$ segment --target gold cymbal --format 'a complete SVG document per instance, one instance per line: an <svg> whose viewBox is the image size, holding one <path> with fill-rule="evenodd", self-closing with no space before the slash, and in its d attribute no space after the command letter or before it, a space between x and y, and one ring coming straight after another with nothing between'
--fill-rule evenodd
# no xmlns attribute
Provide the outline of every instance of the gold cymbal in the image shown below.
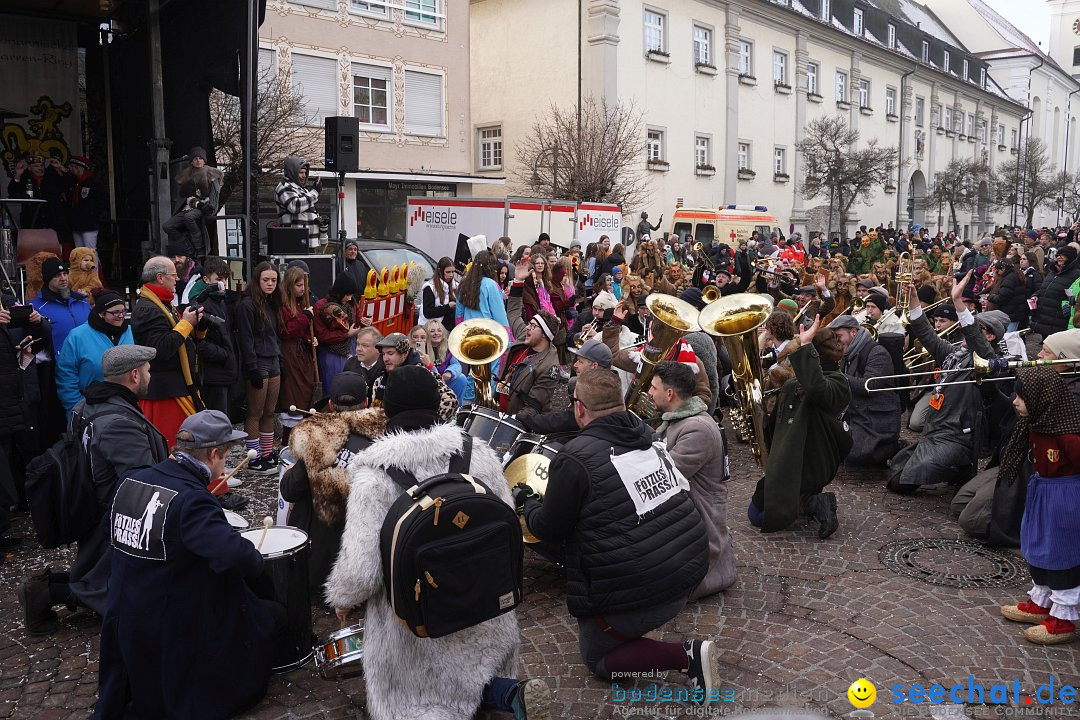
<svg viewBox="0 0 1080 720"><path fill-rule="evenodd" d="M548 457L538 454L526 454L512 461L504 470L504 475L511 490L518 484L526 484L542 497L545 493L548 483L550 465L551 461ZM532 535L528 530L525 518L520 517L524 542L530 544L538 543L539 539Z"/></svg>

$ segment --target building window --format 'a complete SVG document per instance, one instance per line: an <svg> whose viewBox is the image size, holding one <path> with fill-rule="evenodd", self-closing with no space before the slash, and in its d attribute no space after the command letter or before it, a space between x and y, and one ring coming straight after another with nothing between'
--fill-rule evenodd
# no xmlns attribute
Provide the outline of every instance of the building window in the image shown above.
<svg viewBox="0 0 1080 720"><path fill-rule="evenodd" d="M1013 128L1011 131L1011 147L1015 149L1018 147L1017 138L1017 129Z"/></svg>
<svg viewBox="0 0 1080 720"><path fill-rule="evenodd" d="M740 142L738 145L737 158L738 170L749 170L751 166L750 163L751 159L750 152L751 147L749 142Z"/></svg>
<svg viewBox="0 0 1080 720"><path fill-rule="evenodd" d="M885 94L885 111L887 115L896 115L896 88L888 87Z"/></svg>
<svg viewBox="0 0 1080 720"><path fill-rule="evenodd" d="M260 76L268 74L276 69L276 54L275 50L266 48L260 48L258 52L258 72Z"/></svg>
<svg viewBox="0 0 1080 720"><path fill-rule="evenodd" d="M831 20L831 13L830 0L821 0L821 19L827 22Z"/></svg>
<svg viewBox="0 0 1080 720"><path fill-rule="evenodd" d="M298 4L306 6L332 10L337 10L337 0L292 0Z"/></svg>
<svg viewBox="0 0 1080 720"><path fill-rule="evenodd" d="M954 129L960 133L964 133L964 116L962 112L958 110L955 114L956 128Z"/></svg>
<svg viewBox="0 0 1080 720"><path fill-rule="evenodd" d="M943 115L942 122L941 126L948 130L952 130L952 108L947 106L943 108Z"/></svg>
<svg viewBox="0 0 1080 720"><path fill-rule="evenodd" d="M502 165L502 132L500 127L483 128L478 130L479 164L479 170L493 170L500 169Z"/></svg>
<svg viewBox="0 0 1080 720"><path fill-rule="evenodd" d="M696 25L693 28L693 39L694 61L697 64L708 65L712 63L711 58L711 30L707 28Z"/></svg>
<svg viewBox="0 0 1080 720"><path fill-rule="evenodd" d="M786 72L787 56L785 52L773 51L773 79L775 84L783 85L787 85Z"/></svg>
<svg viewBox="0 0 1080 720"><path fill-rule="evenodd" d="M966 58L962 60L962 76L964 80L969 80L969 62Z"/></svg>
<svg viewBox="0 0 1080 720"><path fill-rule="evenodd" d="M985 144L988 139L988 126L986 121L983 120L978 122L978 137L979 141Z"/></svg>
<svg viewBox="0 0 1080 720"><path fill-rule="evenodd" d="M753 50L752 43L742 40L738 41L738 70L741 75L753 76L752 67L752 52Z"/></svg>
<svg viewBox="0 0 1080 720"><path fill-rule="evenodd" d="M664 134L662 130L655 130L651 129L647 131L647 158L649 162L664 162Z"/></svg>
<svg viewBox="0 0 1080 720"><path fill-rule="evenodd" d="M924 125L925 106L925 98L916 96L915 100L914 113L916 126L921 127Z"/></svg>
<svg viewBox="0 0 1080 720"><path fill-rule="evenodd" d="M774 174L781 175L786 173L786 149L781 147L774 147Z"/></svg>
<svg viewBox="0 0 1080 720"><path fill-rule="evenodd" d="M663 52L665 49L665 40L664 33L666 16L654 11L644 10L644 39L646 52L657 51Z"/></svg>
<svg viewBox="0 0 1080 720"><path fill-rule="evenodd" d="M999 146L1003 146L1005 143L1005 126L1002 124L998 124L996 131L996 142Z"/></svg>
<svg viewBox="0 0 1080 720"><path fill-rule="evenodd" d="M847 102L847 73L838 70L836 73L835 90L835 98L837 102Z"/></svg>
<svg viewBox="0 0 1080 720"><path fill-rule="evenodd" d="M388 11L387 5L385 0L351 0L351 10L373 15L386 16Z"/></svg>
<svg viewBox="0 0 1080 720"><path fill-rule="evenodd" d="M361 124L378 126L382 128L389 128L389 112L392 69L388 67L354 64L352 68L353 80L353 108L354 114Z"/></svg>
<svg viewBox="0 0 1080 720"><path fill-rule="evenodd" d="M975 129L975 118L974 114L970 113L967 116L967 126L966 135L974 135L976 130Z"/></svg>
<svg viewBox="0 0 1080 720"><path fill-rule="evenodd" d="M405 133L442 137L445 136L444 123L443 75L406 70L405 75Z"/></svg>
<svg viewBox="0 0 1080 720"><path fill-rule="evenodd" d="M863 12L861 9L854 9L853 22L853 30L856 35L861 37L863 34L864 26L863 19L864 21Z"/></svg>
<svg viewBox="0 0 1080 720"><path fill-rule="evenodd" d="M986 85L986 68L980 68L979 75L979 86L985 89Z"/></svg>
<svg viewBox="0 0 1080 720"><path fill-rule="evenodd" d="M809 94L818 94L818 65L815 63L807 63L807 90Z"/></svg>
<svg viewBox="0 0 1080 720"><path fill-rule="evenodd" d="M405 0L405 20L409 22L436 26L440 24L441 20L441 4L442 0Z"/></svg>
<svg viewBox="0 0 1080 720"><path fill-rule="evenodd" d="M858 82L858 90L859 108L870 108L870 80L861 77Z"/></svg>
<svg viewBox="0 0 1080 720"><path fill-rule="evenodd" d="M927 41L922 41L921 52L921 56L922 62L927 63L929 62L929 45Z"/></svg>
<svg viewBox="0 0 1080 720"><path fill-rule="evenodd" d="M951 72L951 53L947 50L943 50L943 63L942 67L945 72Z"/></svg>
<svg viewBox="0 0 1080 720"><path fill-rule="evenodd" d="M700 168L711 166L711 157L710 138L706 136L697 136L695 139L695 162L697 167Z"/></svg>
<svg viewBox="0 0 1080 720"><path fill-rule="evenodd" d="M306 111L313 116L311 121L313 125L323 126L325 117L340 114L337 78L337 59L303 55L292 53L291 80L292 85L304 98Z"/></svg>
<svg viewBox="0 0 1080 720"><path fill-rule="evenodd" d="M1074 47L1073 60L1073 66L1077 66L1080 65L1080 46Z"/></svg>
<svg viewBox="0 0 1080 720"><path fill-rule="evenodd" d="M887 46L891 49L896 49L896 29L895 25L889 24L887 27Z"/></svg>

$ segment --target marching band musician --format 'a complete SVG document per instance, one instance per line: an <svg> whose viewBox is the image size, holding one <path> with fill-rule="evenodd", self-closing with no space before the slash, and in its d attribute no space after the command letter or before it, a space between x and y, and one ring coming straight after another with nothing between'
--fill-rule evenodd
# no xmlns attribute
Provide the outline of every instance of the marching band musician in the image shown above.
<svg viewBox="0 0 1080 720"><path fill-rule="evenodd" d="M384 391L389 376L395 369L406 366L424 366L419 354L407 336L396 332L386 336L376 343L375 347L379 349L386 373L375 379L371 389L371 406L376 407L383 407L384 399ZM438 409L439 414L444 422L451 422L458 408L458 399L439 374L430 368L426 368L436 379L441 400Z"/></svg>
<svg viewBox="0 0 1080 720"><path fill-rule="evenodd" d="M602 291L593 298L591 306L591 315L581 312L570 331L571 344L581 344L577 341L583 342L597 336L605 321L606 313L616 307L617 302L612 294Z"/></svg>
<svg viewBox="0 0 1080 720"><path fill-rule="evenodd" d="M543 413L519 415L517 419L532 433L551 434L559 434L578 431L574 420L573 407L562 410L551 411ZM575 374L579 376L591 369L603 369L611 371L612 357L610 349L597 337L587 341L579 348L567 348L575 357L572 367ZM572 397L578 377L572 377L568 386L568 394Z"/></svg>
<svg viewBox="0 0 1080 720"><path fill-rule="evenodd" d="M815 317L819 315L824 318L832 312L836 305L836 301L828 289L826 283L826 278L824 274L817 274L814 285L805 285L798 288L795 299L800 309L800 326L804 329L812 325Z"/></svg>
<svg viewBox="0 0 1080 720"><path fill-rule="evenodd" d="M509 347L507 362L500 367L496 391L501 411L516 415L524 415L548 412L550 408L552 396L560 380L558 353L556 347L557 338L565 339L565 329L556 317L543 310L537 312L526 325L522 317L523 303L522 299L525 283L530 273L529 261L522 259L515 264L515 276L507 302L507 311L514 337L521 339Z"/></svg>

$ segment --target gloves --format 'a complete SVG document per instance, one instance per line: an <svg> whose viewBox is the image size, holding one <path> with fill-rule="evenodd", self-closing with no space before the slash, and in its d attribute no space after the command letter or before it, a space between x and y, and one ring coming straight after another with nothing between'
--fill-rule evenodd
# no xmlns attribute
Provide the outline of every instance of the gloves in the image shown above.
<svg viewBox="0 0 1080 720"><path fill-rule="evenodd" d="M247 379L254 389L263 389L264 380L261 375L257 370L252 370L247 372Z"/></svg>
<svg viewBox="0 0 1080 720"><path fill-rule="evenodd" d="M540 495L534 491L531 487L523 483L519 483L514 487L513 496L516 510L518 515L524 515L525 509L525 504L528 499L540 499Z"/></svg>

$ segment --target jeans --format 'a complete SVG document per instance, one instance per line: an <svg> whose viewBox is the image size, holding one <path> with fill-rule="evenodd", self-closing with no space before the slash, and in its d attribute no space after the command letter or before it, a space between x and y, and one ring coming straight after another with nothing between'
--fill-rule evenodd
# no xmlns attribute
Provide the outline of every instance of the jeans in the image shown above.
<svg viewBox="0 0 1080 720"><path fill-rule="evenodd" d="M73 240L76 247L84 247L96 250L97 246L98 230L90 231L73 231Z"/></svg>
<svg viewBox="0 0 1080 720"><path fill-rule="evenodd" d="M1020 321L1010 322L1007 327L1007 332L1014 332L1019 329Z"/></svg>
<svg viewBox="0 0 1080 720"><path fill-rule="evenodd" d="M513 712L512 703L514 696L520 681L516 679L494 677L484 687L481 703L482 707L507 712Z"/></svg>

